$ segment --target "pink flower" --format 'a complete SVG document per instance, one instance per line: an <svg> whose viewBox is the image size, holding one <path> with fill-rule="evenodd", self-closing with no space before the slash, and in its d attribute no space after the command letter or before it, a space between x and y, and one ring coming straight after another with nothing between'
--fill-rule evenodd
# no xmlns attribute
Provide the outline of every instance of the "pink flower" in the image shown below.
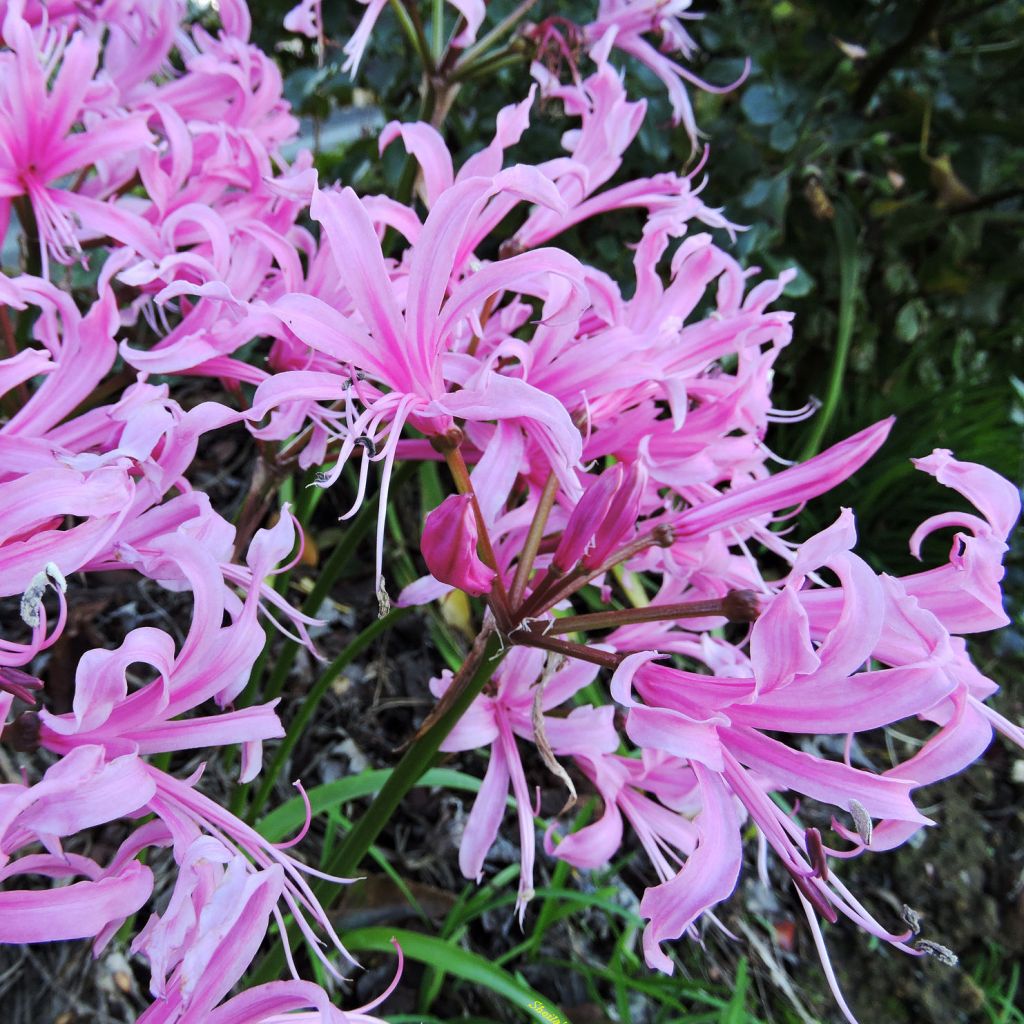
<svg viewBox="0 0 1024 1024"><path fill-rule="evenodd" d="M708 92L718 93L731 91L740 85L749 72L750 64L748 60L743 73L737 81L726 87L714 87L665 55L674 52L691 59L697 51L697 45L681 23L687 19L699 19L700 15L685 13L691 5L691 0L601 0L598 18L585 29L588 40L592 41L606 54L611 46L620 49L646 65L667 86L675 122L682 122L695 148L698 131L684 83L688 83ZM643 36L657 30L662 38L660 53Z"/></svg>
<svg viewBox="0 0 1024 1024"><path fill-rule="evenodd" d="M360 0L367 8L355 31L343 48L347 58L342 69L355 77L374 26L387 4L387 0ZM485 4L484 0L447 0L451 5L455 7L465 22L464 28L452 42L453 47L465 48L475 40L476 33L486 14Z"/></svg>
<svg viewBox="0 0 1024 1024"><path fill-rule="evenodd" d="M51 256L64 263L81 251L75 220L85 229L108 235L144 251L151 251L155 240L144 221L95 196L53 186L56 180L105 161L117 165L127 180L133 172L132 160L151 140L142 114L96 117L90 106L89 88L100 58L98 41L76 31L66 43L56 33L47 38L21 18L17 5L9 5L1 30L9 51L0 56L0 236L6 233L12 197L27 197L38 229L44 278L48 275L48 261ZM59 61L59 69L49 84L50 72ZM84 130L73 130L84 121Z"/></svg>
<svg viewBox="0 0 1024 1024"><path fill-rule="evenodd" d="M424 525L421 549L429 570L437 580L476 596L489 592L495 574L494 570L482 562L477 553L478 532L473 500L469 495L451 495L429 514Z"/></svg>
<svg viewBox="0 0 1024 1024"><path fill-rule="evenodd" d="M255 420L281 408L260 436L283 437L293 432L292 408L307 414L311 403L333 400L344 404L344 411L311 413L328 436L341 442L335 466L320 483L333 483L356 446L363 449L358 505L362 498L369 460L382 461L381 514L378 525L378 580L388 486L402 428L407 421L431 436L445 435L458 417L467 421L511 421L530 437L568 488L576 488L572 471L581 451L580 435L561 404L519 377L498 372L492 366L443 358L450 350L466 346L487 303L507 291L535 294L544 301L547 316L569 315L583 303L580 270L577 260L558 250L537 250L468 271L470 237L491 201L560 203L551 182L533 168L521 166L456 182L438 198L397 274L385 261L370 212L351 190L315 193L310 212L320 221L346 292L337 310L313 295L288 293L263 309L314 350L331 358L336 372L304 370L279 373L258 387L250 417Z"/></svg>
<svg viewBox="0 0 1024 1024"><path fill-rule="evenodd" d="M494 843L503 817L510 786L516 797L522 865L517 906L521 924L529 901L533 896L533 872L535 840L531 798L515 738L516 734L534 741L533 709L536 698L542 711L559 706L594 679L595 667L573 662L540 679L544 666L543 653L518 648L509 655L495 676L496 694L478 698L442 745L442 750L455 751L490 745L491 756L483 783L467 822L458 858L463 875L479 880L487 852ZM616 747L609 708L579 708L565 719L545 719L545 729L554 754L588 751L605 754ZM440 697L451 680L443 677L430 683L434 694Z"/></svg>
<svg viewBox="0 0 1024 1024"><path fill-rule="evenodd" d="M321 0L304 0L286 13L283 23L284 28L288 31L302 34L312 39L317 39L320 33L321 17Z"/></svg>

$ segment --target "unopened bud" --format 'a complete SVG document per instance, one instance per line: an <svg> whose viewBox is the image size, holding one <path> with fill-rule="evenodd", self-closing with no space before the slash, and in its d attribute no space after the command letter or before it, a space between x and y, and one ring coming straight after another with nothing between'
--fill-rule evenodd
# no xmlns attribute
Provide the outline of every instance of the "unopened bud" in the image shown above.
<svg viewBox="0 0 1024 1024"><path fill-rule="evenodd" d="M467 495L451 495L427 516L422 536L421 549L428 568L436 579L476 596L489 592L496 572L481 560L477 553L478 527L471 496Z"/></svg>
<svg viewBox="0 0 1024 1024"><path fill-rule="evenodd" d="M760 614L760 598L756 591L744 589L729 591L723 600L723 611L729 621L737 623L754 622Z"/></svg>
<svg viewBox="0 0 1024 1024"><path fill-rule="evenodd" d="M39 748L40 724L39 716L36 712L25 711L3 729L0 738L16 751L24 753L33 753Z"/></svg>
<svg viewBox="0 0 1024 1024"><path fill-rule="evenodd" d="M431 446L437 451L442 454L446 454L457 449L462 445L465 436L463 430L457 426L452 425L443 432L430 438Z"/></svg>

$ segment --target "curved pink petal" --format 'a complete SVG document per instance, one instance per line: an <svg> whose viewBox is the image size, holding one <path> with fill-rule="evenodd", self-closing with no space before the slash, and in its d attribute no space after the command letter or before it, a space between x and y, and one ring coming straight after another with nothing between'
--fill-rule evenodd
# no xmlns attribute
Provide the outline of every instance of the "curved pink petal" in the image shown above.
<svg viewBox="0 0 1024 1024"><path fill-rule="evenodd" d="M153 876L149 868L133 860L125 869L116 876L81 882L53 889L25 891L11 890L0 891L0 942L15 943L30 943L94 937L110 922L123 920L140 909L150 897L153 885Z"/></svg>

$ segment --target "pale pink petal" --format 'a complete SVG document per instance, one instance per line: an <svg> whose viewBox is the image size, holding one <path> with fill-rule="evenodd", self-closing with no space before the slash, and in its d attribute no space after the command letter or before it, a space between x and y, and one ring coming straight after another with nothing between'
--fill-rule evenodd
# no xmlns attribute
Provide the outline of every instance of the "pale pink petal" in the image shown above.
<svg viewBox="0 0 1024 1024"><path fill-rule="evenodd" d="M672 879L645 891L641 904L641 913L649 919L643 938L645 958L649 966L669 974L673 973L674 963L660 948L660 943L678 938L706 911L730 896L736 885L742 860L742 849L737 818L732 795L718 774L698 763L693 766L701 792L702 810L694 821L698 834L697 847L687 859L683 869Z"/></svg>

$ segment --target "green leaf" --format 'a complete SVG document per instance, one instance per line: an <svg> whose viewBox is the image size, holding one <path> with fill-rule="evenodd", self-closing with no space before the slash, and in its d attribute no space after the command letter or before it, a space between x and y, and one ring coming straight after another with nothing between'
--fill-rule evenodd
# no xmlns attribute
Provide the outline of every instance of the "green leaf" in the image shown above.
<svg viewBox="0 0 1024 1024"><path fill-rule="evenodd" d="M924 321L927 316L927 311L922 301L917 298L904 304L898 312L895 319L894 330L897 337L906 342L913 342L920 334Z"/></svg>
<svg viewBox="0 0 1024 1024"><path fill-rule="evenodd" d="M796 146L799 137L796 129L789 119L777 121L773 127L769 136L769 145L778 152L785 153L790 151Z"/></svg>
<svg viewBox="0 0 1024 1024"><path fill-rule="evenodd" d="M744 956L738 963L733 995L727 1006L723 1008L720 1019L720 1024L747 1024L748 1020L746 1005L749 983L748 962Z"/></svg>
<svg viewBox="0 0 1024 1024"><path fill-rule="evenodd" d="M746 90L741 101L741 108L748 119L752 124L763 126L772 125L780 120L784 112L784 106L775 89L771 86L764 84L757 84Z"/></svg>
<svg viewBox="0 0 1024 1024"><path fill-rule="evenodd" d="M380 790L391 774L391 769L375 769L315 787L308 792L313 815L335 809L350 801L375 794ZM301 798L296 797L278 807L259 821L255 827L262 836L272 842L278 842L299 830L305 822L305 809ZM436 768L426 772L415 785L422 787L443 787L473 792L479 792L481 780L452 769Z"/></svg>
<svg viewBox="0 0 1024 1024"><path fill-rule="evenodd" d="M404 956L431 966L440 966L448 973L467 982L486 988L528 1013L530 1018L556 1024L556 1019L563 1024L569 1024L569 1018L554 1002L485 958L441 939L411 931L376 927L356 930L345 935L345 945L353 952L365 951L388 952L392 949L392 937L400 944Z"/></svg>

